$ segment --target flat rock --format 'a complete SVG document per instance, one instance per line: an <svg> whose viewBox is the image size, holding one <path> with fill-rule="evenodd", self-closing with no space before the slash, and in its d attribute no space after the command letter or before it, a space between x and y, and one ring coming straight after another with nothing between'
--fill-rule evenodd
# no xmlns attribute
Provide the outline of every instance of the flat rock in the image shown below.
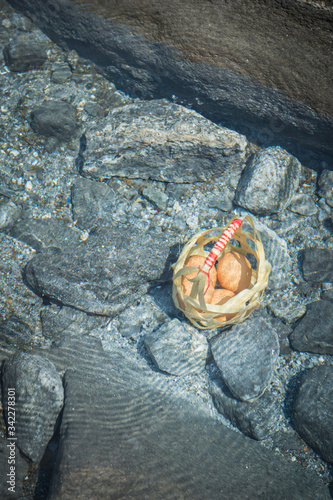
<svg viewBox="0 0 333 500"><path fill-rule="evenodd" d="M87 129L86 134L87 145L83 155L83 173L96 179L106 179L116 176L132 179L136 178L181 183L188 182L207 181L212 175L221 177L228 166L242 163L246 156L247 138L235 132L218 126L194 111L164 100L134 102L112 110L107 117L99 121L98 125Z"/></svg>
<svg viewBox="0 0 333 500"><path fill-rule="evenodd" d="M6 45L3 51L5 62L10 70L16 72L24 72L32 69L41 67L47 59L46 45L42 43L30 35L26 36L18 37L11 41L10 44Z"/></svg>
<svg viewBox="0 0 333 500"><path fill-rule="evenodd" d="M253 401L261 395L269 385L276 360L279 354L279 343L277 335L274 329L266 322L261 318L257 318L238 325L233 326L231 330L214 337L210 340L212 354L215 362L225 383L234 397L242 401Z"/></svg>
<svg viewBox="0 0 333 500"><path fill-rule="evenodd" d="M279 212L288 206L298 186L301 172L301 165L299 161L279 146L262 149L254 155L248 162L243 172L236 190L235 203L255 214L262 215L266 215Z"/></svg>
<svg viewBox="0 0 333 500"><path fill-rule="evenodd" d="M295 397L292 415L292 422L295 428L300 435L308 444L312 448L327 462L333 463L333 427L332 423L333 407L333 366L326 365L313 368L305 373L301 381L301 384Z"/></svg>
<svg viewBox="0 0 333 500"><path fill-rule="evenodd" d="M2 375L3 393L7 394L9 388L15 388L15 407L16 413L15 434L19 449L33 461L37 462L41 460L47 444L54 432L57 418L63 405L64 392L61 379L52 362L40 355L20 352L14 355L14 357L4 362ZM5 415L7 415L8 407L6 398L4 398Z"/></svg>
<svg viewBox="0 0 333 500"><path fill-rule="evenodd" d="M274 294L271 301L268 305L268 309L277 317L281 319L284 323L291 324L295 322L300 318L306 313L306 307L304 303L299 301L298 298L291 294L288 296L278 294Z"/></svg>
<svg viewBox="0 0 333 500"><path fill-rule="evenodd" d="M68 332L77 335L85 335L102 325L105 321L105 319L98 316L89 315L82 311L68 307L47 306L41 310L40 316L42 327L43 337L54 340L61 338L64 333L68 334Z"/></svg>
<svg viewBox="0 0 333 500"><path fill-rule="evenodd" d="M317 214L319 210L311 195L303 194L296 194L292 199L288 207L289 210L300 215L307 216L311 216Z"/></svg>
<svg viewBox="0 0 333 500"><path fill-rule="evenodd" d="M5 359L13 355L17 350L21 350L26 349L30 346L32 338L33 332L27 323L21 319L13 315L12 315L0 324L0 363Z"/></svg>
<svg viewBox="0 0 333 500"><path fill-rule="evenodd" d="M159 370L173 375L182 376L195 373L199 373L203 371L205 366L207 356L208 346L206 338L193 327L185 323L181 323L178 319L174 319L165 323L158 329L146 335L143 340L150 357Z"/></svg>
<svg viewBox="0 0 333 500"><path fill-rule="evenodd" d="M224 384L215 380L210 382L209 391L213 399L214 404L218 411L243 433L252 438L258 440L263 440L277 432L282 414L281 405L271 393L266 392L258 399L252 403L239 401L233 397Z"/></svg>
<svg viewBox="0 0 333 500"><path fill-rule="evenodd" d="M329 170L324 169L321 174L318 180L318 184L319 190L318 194L325 199L325 202L331 207L333 207L333 172Z"/></svg>
<svg viewBox="0 0 333 500"><path fill-rule="evenodd" d="M77 130L76 114L77 112L76 108L71 104L65 101L49 100L50 101L45 101L31 112L30 119L30 125L34 132L43 136L56 138L57 140L64 141L70 140Z"/></svg>
<svg viewBox="0 0 333 500"><path fill-rule="evenodd" d="M320 300L307 305L307 309L306 314L290 335L290 342L293 349L305 352L311 352L317 354L324 354L333 355L333 302L326 300Z"/></svg>
<svg viewBox="0 0 333 500"><path fill-rule="evenodd" d="M38 295L68 306L74 307L89 313L114 316L145 294L153 283L166 281L170 276L170 266L175 257L172 247L175 243L174 237L163 233L163 238L147 233L140 233L133 230L121 229L108 226L91 231L88 238L77 245L65 246L61 249L50 247L35 255L25 268L24 273L24 278L29 287Z"/></svg>
<svg viewBox="0 0 333 500"><path fill-rule="evenodd" d="M307 248L303 250L302 268L304 279L309 282L312 283L333 282L333 250L324 248L318 248L314 247L312 248Z"/></svg>

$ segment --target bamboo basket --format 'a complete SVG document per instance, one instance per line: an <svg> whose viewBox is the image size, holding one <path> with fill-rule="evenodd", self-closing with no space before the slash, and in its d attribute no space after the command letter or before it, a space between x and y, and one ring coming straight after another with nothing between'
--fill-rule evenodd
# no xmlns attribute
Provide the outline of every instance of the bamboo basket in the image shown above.
<svg viewBox="0 0 333 500"><path fill-rule="evenodd" d="M250 215L242 217L235 217L225 226L202 231L193 236L184 247L177 262L172 267L174 271L172 296L175 304L198 329L211 329L224 327L242 322L249 316L254 309L258 307L268 282L271 266L266 259L260 236ZM227 243L223 249L218 251L214 259L219 260L226 252L235 251L244 255L252 255L251 260L255 257L256 265L252 267L251 283L249 287L241 291L222 305L215 305L206 303L204 293L207 280L203 270L203 265L195 278L191 280L193 284L190 296L182 292L182 277L200 268L184 267L185 262L190 256L197 255L207 257L212 255L212 246L216 249L221 239L225 241L231 238L229 230L236 223L241 224L231 236L238 244ZM243 230L245 224L249 224L251 228L250 232ZM221 321L221 317L227 316L228 320Z"/></svg>

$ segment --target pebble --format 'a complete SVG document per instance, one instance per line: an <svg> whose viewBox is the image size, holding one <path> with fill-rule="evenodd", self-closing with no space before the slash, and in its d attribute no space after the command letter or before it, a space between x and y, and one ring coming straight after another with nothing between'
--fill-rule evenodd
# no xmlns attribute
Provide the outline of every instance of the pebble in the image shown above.
<svg viewBox="0 0 333 500"><path fill-rule="evenodd" d="M328 249L324 248L319 248L314 247L310 248L304 248L303 253L302 267L304 279L309 282L312 283L333 282L333 250Z"/></svg>
<svg viewBox="0 0 333 500"><path fill-rule="evenodd" d="M0 229L10 228L19 218L21 214L21 208L19 207L8 198L0 195Z"/></svg>
<svg viewBox="0 0 333 500"><path fill-rule="evenodd" d="M11 41L3 50L4 57L6 64L11 71L18 72L25 72L35 68L43 66L43 65L47 59L46 47L33 37L18 37Z"/></svg>
<svg viewBox="0 0 333 500"><path fill-rule="evenodd" d="M310 195L302 194L296 194L292 199L290 204L288 208L291 211L301 215L307 216L311 216L317 214L319 210L313 199Z"/></svg>
<svg viewBox="0 0 333 500"><path fill-rule="evenodd" d="M62 141L69 140L75 133L78 127L76 119L76 108L71 104L67 102L54 100L45 101L33 110L30 117L30 126L35 132L43 136L55 138Z"/></svg>
<svg viewBox="0 0 333 500"><path fill-rule="evenodd" d="M321 174L318 181L319 190L318 193L321 196L325 199L326 204L333 208L333 171L325 169L324 169Z"/></svg>

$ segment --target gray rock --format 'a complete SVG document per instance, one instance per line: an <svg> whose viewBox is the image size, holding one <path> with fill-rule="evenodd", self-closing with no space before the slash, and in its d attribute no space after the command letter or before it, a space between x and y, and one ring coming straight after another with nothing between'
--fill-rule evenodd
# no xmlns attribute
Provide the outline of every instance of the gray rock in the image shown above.
<svg viewBox="0 0 333 500"><path fill-rule="evenodd" d="M31 343L33 333L31 329L28 324L16 316L12 315L0 324L0 364L5 359L13 355L18 350L27 349Z"/></svg>
<svg viewBox="0 0 333 500"><path fill-rule="evenodd" d="M315 247L311 248L307 248L303 250L302 268L304 279L309 282L312 283L333 282L333 250L328 249L324 248L318 248Z"/></svg>
<svg viewBox="0 0 333 500"><path fill-rule="evenodd" d="M58 84L62 84L64 83L71 78L72 73L70 68L68 64L63 64L58 66L52 71L51 76L51 81L54 83Z"/></svg>
<svg viewBox="0 0 333 500"><path fill-rule="evenodd" d="M307 305L307 311L305 316L296 327L290 336L290 341L292 348L299 351L316 353L317 354L324 354L333 355L333 303L326 300L320 300Z"/></svg>
<svg viewBox="0 0 333 500"><path fill-rule="evenodd" d="M0 483L0 498L3 500L19 500L26 499L23 483L28 474L29 464L21 455L19 450L16 446L16 442L10 439L6 439L1 436L0 439L0 469L2 473ZM11 480L9 476L6 475L11 473L10 467L15 467L14 473L15 480L13 481L14 485L6 482ZM15 457L15 463L8 463L9 459L11 461L14 455ZM15 488L10 490L7 488L14 488Z"/></svg>
<svg viewBox="0 0 333 500"><path fill-rule="evenodd" d="M72 137L76 132L78 128L76 118L77 109L73 105L64 101L48 100L50 101L45 101L31 112L30 119L30 127L38 134L48 137L53 137L61 141L66 141L72 138Z"/></svg>
<svg viewBox="0 0 333 500"><path fill-rule="evenodd" d="M314 215L318 213L318 207L311 196L306 194L296 194L292 199L290 204L288 207L289 210L300 215L307 216Z"/></svg>
<svg viewBox="0 0 333 500"><path fill-rule="evenodd" d="M295 428L300 435L308 444L312 448L327 462L333 463L333 427L332 423L333 407L333 366L326 365L313 368L304 374L299 388L295 398L292 414L292 422Z"/></svg>
<svg viewBox="0 0 333 500"><path fill-rule="evenodd" d="M301 170L301 165L298 160L280 147L276 146L263 149L256 153L247 164L243 172L236 190L235 203L258 215L265 215L279 212L288 206L298 186Z"/></svg>
<svg viewBox="0 0 333 500"><path fill-rule="evenodd" d="M279 354L279 344L277 335L274 329L266 322L263 319L259 318L235 326L229 331L211 339L211 349L214 360L221 373L223 380L235 398L243 401L247 401L251 402L263 394L270 382L276 360Z"/></svg>
<svg viewBox="0 0 333 500"><path fill-rule="evenodd" d="M0 229L8 228L14 224L19 218L21 214L21 208L16 205L8 198L0 195Z"/></svg>
<svg viewBox="0 0 333 500"><path fill-rule="evenodd" d="M221 177L228 166L241 164L246 158L247 141L245 137L225 128L220 127L193 111L163 100L135 102L112 110L106 118L99 121L98 125L86 130L87 146L83 156L83 173L99 180L116 176L182 183L189 182L205 181L212 175Z"/></svg>
<svg viewBox="0 0 333 500"><path fill-rule="evenodd" d="M321 174L318 180L319 191L319 195L323 197L328 205L333 208L333 171L328 170L324 169Z"/></svg>
<svg viewBox="0 0 333 500"><path fill-rule="evenodd" d="M5 47L3 51L5 62L10 70L16 72L23 72L43 66L47 58L46 48L45 44L41 44L38 40L31 36L21 36L23 37L18 37L11 41L11 43Z"/></svg>
<svg viewBox="0 0 333 500"><path fill-rule="evenodd" d="M143 196L153 203L157 208L164 211L167 207L168 201L168 197L164 192L159 189L152 187L147 187L142 192Z"/></svg>
<svg viewBox="0 0 333 500"><path fill-rule="evenodd" d="M268 308L275 316L279 318L284 322L288 324L292 324L300 318L306 313L306 306L295 297L293 295L287 296L274 294L271 301L268 306Z"/></svg>
<svg viewBox="0 0 333 500"><path fill-rule="evenodd" d="M54 340L61 338L63 334L69 332L76 335L85 335L90 333L91 331L100 326L105 322L105 319L98 316L89 315L81 311L68 307L53 307L49 306L43 308L40 314L43 336L46 338Z"/></svg>
<svg viewBox="0 0 333 500"><path fill-rule="evenodd" d="M161 371L174 375L181 376L203 372L205 365L207 356L208 346L206 338L193 327L185 323L181 323L177 318L166 323L156 330L144 337L144 344L152 360Z"/></svg>
<svg viewBox="0 0 333 500"><path fill-rule="evenodd" d="M29 287L38 295L89 313L114 316L145 294L154 282L163 282L170 278L171 272L171 264L176 258L172 249L175 242L174 235L163 233L163 237L135 231L124 230L108 226L103 228L98 228L91 232L88 238L77 245L60 248L48 248L34 256L24 269L24 278Z"/></svg>
<svg viewBox="0 0 333 500"><path fill-rule="evenodd" d="M213 399L214 404L218 411L243 433L252 438L258 440L263 440L277 432L282 414L281 405L271 393L265 392L259 399L252 403L239 401L232 397L230 393L223 383L215 381L211 381L209 387L209 391Z"/></svg>
<svg viewBox="0 0 333 500"><path fill-rule="evenodd" d="M57 418L63 405L64 392L61 379L54 365L45 357L35 354L21 352L14 355L14 357L4 362L2 378L3 393L7 394L9 388L15 388L15 404L16 416L15 433L18 448L34 462L40 461L43 455L47 444L54 432ZM8 415L8 407L6 398L4 398L5 415Z"/></svg>

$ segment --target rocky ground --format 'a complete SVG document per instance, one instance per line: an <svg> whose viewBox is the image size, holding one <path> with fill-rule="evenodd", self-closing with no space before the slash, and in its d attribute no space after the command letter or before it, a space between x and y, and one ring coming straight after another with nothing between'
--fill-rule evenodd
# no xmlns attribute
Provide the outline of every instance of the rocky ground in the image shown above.
<svg viewBox="0 0 333 500"><path fill-rule="evenodd" d="M95 498L141 498L148 492L151 498L219 498L214 464L222 468L231 490L224 489L225 497L250 498L279 491L282 499L294 488L293 498L328 498L333 449L332 421L333 337L333 167L314 154L311 170L280 147L260 148L242 135L220 127L192 111L165 100L143 101L126 96L74 52L63 52L25 18L3 5L1 14L0 107L1 118L0 169L0 357L2 364L2 397L4 429L9 427L9 389L16 387L16 497L2 485L2 498ZM243 323L226 330L196 330L174 306L171 295L171 264L176 261L184 243L199 230L224 225L235 215L252 213L273 271L260 307ZM197 442L201 452L191 458L176 444L186 436L190 443ZM204 490L192 480L209 456L204 475L211 490ZM220 441L229 449L229 470L216 443ZM1 442L3 469L7 468L5 430ZM187 479L180 480L178 465L188 461ZM154 464L161 463L169 472L166 479ZM93 466L89 460L96 454L95 446L101 451ZM91 493L78 496L84 485ZM261 478L266 467L267 483ZM112 484L105 478L116 477Z"/></svg>

